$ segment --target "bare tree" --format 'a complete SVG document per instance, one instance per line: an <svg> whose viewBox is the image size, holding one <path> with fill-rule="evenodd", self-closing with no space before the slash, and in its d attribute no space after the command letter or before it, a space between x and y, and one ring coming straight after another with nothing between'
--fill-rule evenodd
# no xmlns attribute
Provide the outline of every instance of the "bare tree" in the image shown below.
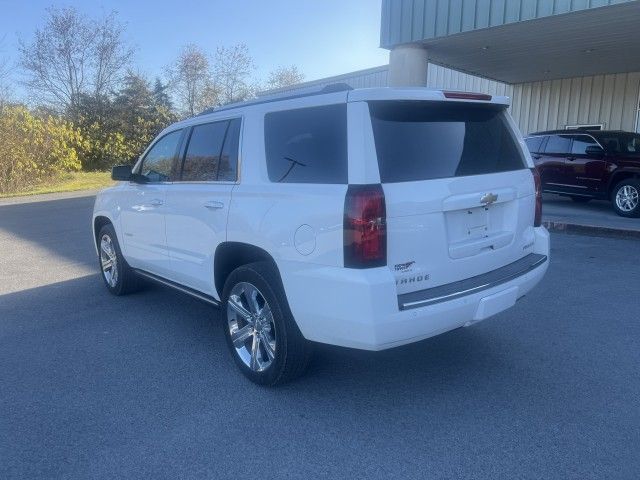
<svg viewBox="0 0 640 480"><path fill-rule="evenodd" d="M81 95L89 95L98 96L107 94L117 86L134 51L125 43L123 36L124 26L117 21L116 13L112 13L100 20L93 20L81 15L74 7L58 8L52 7L47 10L45 26L36 30L34 39L30 42L20 41L21 65L27 74L26 84L35 99L59 109L72 109L76 106Z"/></svg>
<svg viewBox="0 0 640 480"><path fill-rule="evenodd" d="M96 24L96 33L93 59L95 71L93 84L95 96L100 96L110 91L114 86L119 84L130 62L134 50L124 43L124 25L118 21L115 12L112 12L100 22Z"/></svg>
<svg viewBox="0 0 640 480"><path fill-rule="evenodd" d="M216 51L214 65L214 83L218 96L219 104L226 104L244 100L253 96L256 90L256 86L252 83L251 76L255 68L253 60L249 53L248 48L245 44L239 44L231 47L218 47Z"/></svg>
<svg viewBox="0 0 640 480"><path fill-rule="evenodd" d="M209 58L197 45L190 44L183 47L175 63L169 70L169 84L176 97L184 115L192 116L208 106L215 103L215 90L212 84Z"/></svg>
<svg viewBox="0 0 640 480"><path fill-rule="evenodd" d="M267 82L267 88L274 89L283 88L300 83L304 81L305 75L294 65L292 65L287 67L281 66L270 72Z"/></svg>

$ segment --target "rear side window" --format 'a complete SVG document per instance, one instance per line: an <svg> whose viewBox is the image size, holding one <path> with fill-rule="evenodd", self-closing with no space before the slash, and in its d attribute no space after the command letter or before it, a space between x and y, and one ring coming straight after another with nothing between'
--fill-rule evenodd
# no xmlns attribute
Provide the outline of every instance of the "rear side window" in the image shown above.
<svg viewBox="0 0 640 480"><path fill-rule="evenodd" d="M265 149L269 179L273 182L292 183L347 184L348 180L347 145L347 121L346 104L340 104L269 113L265 117Z"/></svg>
<svg viewBox="0 0 640 480"><path fill-rule="evenodd" d="M181 181L236 181L237 158L240 123L239 118L231 121L224 121L194 126L189 137L183 163Z"/></svg>
<svg viewBox="0 0 640 480"><path fill-rule="evenodd" d="M545 153L550 154L565 154L569 153L571 140L569 137L565 136L555 135L551 135L548 139L545 150Z"/></svg>
<svg viewBox="0 0 640 480"><path fill-rule="evenodd" d="M369 102L381 181L387 183L413 181L493 173L516 170L525 168L525 161L505 117L504 107L492 105L478 105L465 103L380 101L382 102Z"/></svg>
<svg viewBox="0 0 640 480"><path fill-rule="evenodd" d="M541 137L531 137L526 139L525 142L528 148L528 150L532 153L537 153L541 151L541 145L544 139L544 137L539 136Z"/></svg>

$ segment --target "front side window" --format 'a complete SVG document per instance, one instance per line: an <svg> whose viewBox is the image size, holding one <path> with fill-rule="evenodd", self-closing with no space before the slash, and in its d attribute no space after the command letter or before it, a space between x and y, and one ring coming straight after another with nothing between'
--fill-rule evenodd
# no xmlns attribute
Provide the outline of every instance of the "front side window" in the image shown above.
<svg viewBox="0 0 640 480"><path fill-rule="evenodd" d="M347 145L347 113L345 104L340 104L268 113L265 117L265 149L269 179L273 182L292 183L347 184L348 180Z"/></svg>
<svg viewBox="0 0 640 480"><path fill-rule="evenodd" d="M150 182L165 182L170 180L173 167L174 160L176 156L182 134L182 130L178 130L170 133L158 140L151 148L144 158L140 170L140 174L144 176Z"/></svg>
<svg viewBox="0 0 640 480"><path fill-rule="evenodd" d="M616 154L636 154L640 153L640 135L631 133L621 133L617 134L598 137L600 140L606 151Z"/></svg>
<svg viewBox="0 0 640 480"><path fill-rule="evenodd" d="M393 183L486 174L516 170L526 168L524 158L515 137L508 124L504 107L497 105L481 105L466 103L415 101L374 101L369 103L381 182Z"/></svg>
<svg viewBox="0 0 640 480"><path fill-rule="evenodd" d="M589 147L598 146L598 143L591 137L587 135L577 135L573 137L573 142L572 146L571 153L577 155L586 155L586 149Z"/></svg>
<svg viewBox="0 0 640 480"><path fill-rule="evenodd" d="M569 153L571 145L571 141L570 137L566 136L555 135L551 135L548 139L545 150L545 153L550 154L559 154L563 155Z"/></svg>

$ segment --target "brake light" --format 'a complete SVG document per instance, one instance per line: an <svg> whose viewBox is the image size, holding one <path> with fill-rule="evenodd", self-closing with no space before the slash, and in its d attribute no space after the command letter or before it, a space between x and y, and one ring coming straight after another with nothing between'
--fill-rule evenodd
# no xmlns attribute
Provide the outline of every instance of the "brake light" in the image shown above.
<svg viewBox="0 0 640 480"><path fill-rule="evenodd" d="M444 98L453 99L476 100L491 101L492 97L491 95L478 93L461 92L449 91L443 91Z"/></svg>
<svg viewBox="0 0 640 480"><path fill-rule="evenodd" d="M364 268L377 267L386 265L387 256L386 208L384 194L381 184L373 185L349 185L345 199L344 220L344 265L348 268Z"/></svg>
<svg viewBox="0 0 640 480"><path fill-rule="evenodd" d="M542 223L542 202L541 179L539 173L536 168L530 168L534 179L535 189L535 208L534 227L539 227Z"/></svg>

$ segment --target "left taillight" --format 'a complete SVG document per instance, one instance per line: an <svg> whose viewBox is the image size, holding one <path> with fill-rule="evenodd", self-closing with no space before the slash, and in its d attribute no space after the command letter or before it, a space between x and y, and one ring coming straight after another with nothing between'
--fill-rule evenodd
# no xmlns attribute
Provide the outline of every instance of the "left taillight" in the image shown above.
<svg viewBox="0 0 640 480"><path fill-rule="evenodd" d="M534 227L538 227L542 225L542 202L541 179L539 173L536 168L530 168L534 179L535 191L535 206Z"/></svg>
<svg viewBox="0 0 640 480"><path fill-rule="evenodd" d="M383 266L387 264L387 248L386 207L384 193L381 184L372 185L349 185L345 199L344 220L344 266L348 268L367 268Z"/></svg>

